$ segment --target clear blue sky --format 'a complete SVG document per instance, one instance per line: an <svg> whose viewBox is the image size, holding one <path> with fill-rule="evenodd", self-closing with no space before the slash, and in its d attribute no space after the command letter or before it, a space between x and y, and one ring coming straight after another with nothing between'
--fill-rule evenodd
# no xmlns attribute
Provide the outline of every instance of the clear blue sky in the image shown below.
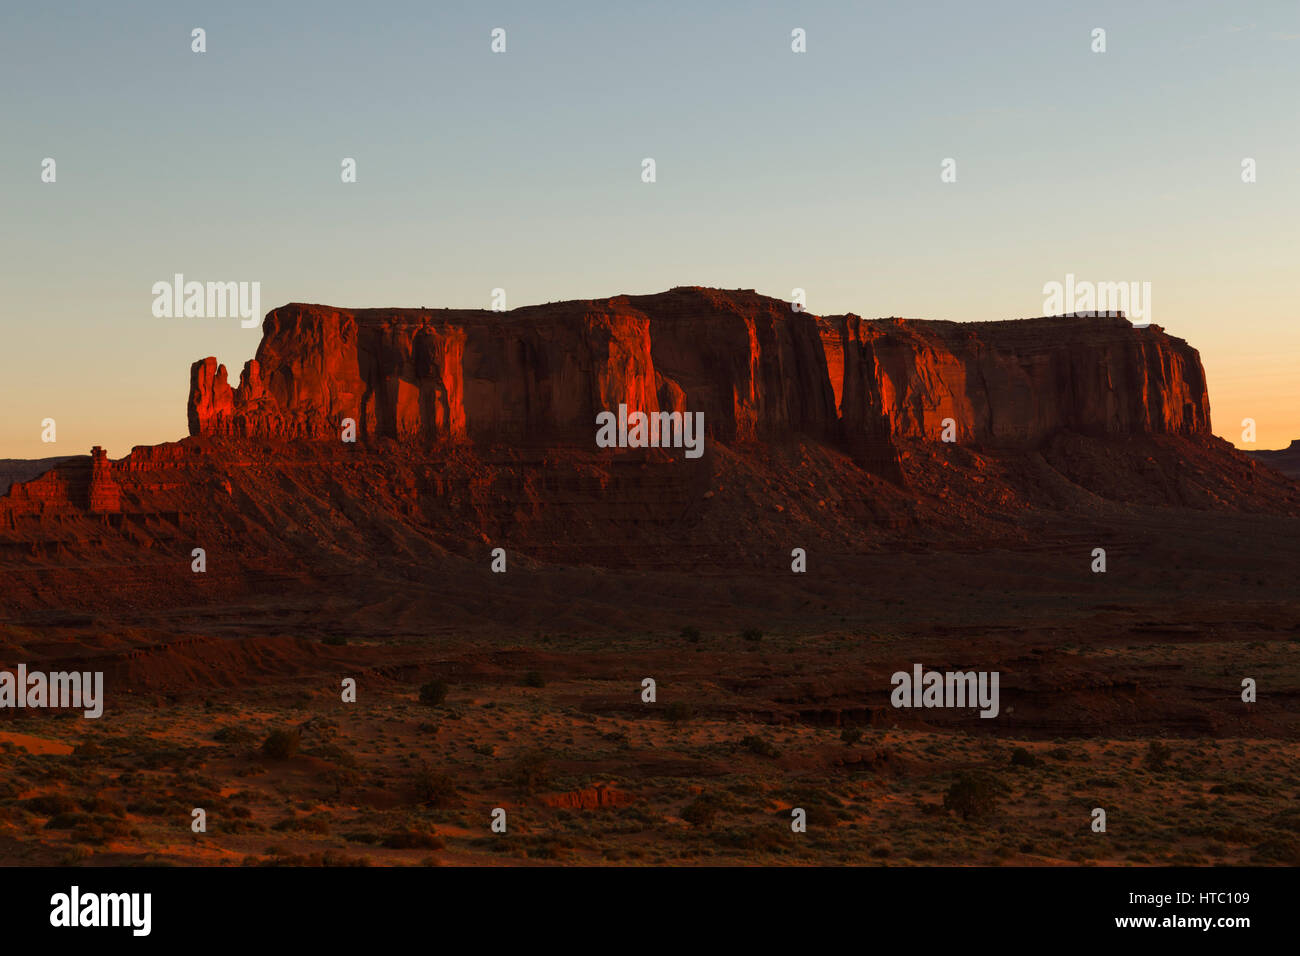
<svg viewBox="0 0 1300 956"><path fill-rule="evenodd" d="M961 3L119 3L5 4L0 14L0 322L0 458L77 454L100 442L116 457L139 445L183 437L189 363L214 354L236 374L261 335L231 319L155 319L151 286L181 271L188 279L261 281L263 312L291 300L341 305L487 307L492 288L506 288L509 305L663 290L682 283L752 288L784 299L801 286L813 312L982 320L1041 314L1044 283L1065 278L1152 282L1153 320L1200 349L1208 371L1215 431L1239 444L1242 417L1257 419L1260 448L1300 438L1300 301L1293 281L1300 258L1300 3ZM507 53L490 53L491 28L507 29ZM358 183L340 183L342 158L357 159ZM58 444L39 441L44 417L58 421ZM808 53L791 53L790 30L806 29ZM1241 183L1242 158L1258 161L1258 183ZM939 182L944 157L957 159L957 183ZM641 183L642 158L656 158L658 182ZM207 53L190 52L192 28L207 30ZM42 158L57 160L57 183L40 182ZM1107 30L1107 53L1091 52L1092 28Z"/></svg>

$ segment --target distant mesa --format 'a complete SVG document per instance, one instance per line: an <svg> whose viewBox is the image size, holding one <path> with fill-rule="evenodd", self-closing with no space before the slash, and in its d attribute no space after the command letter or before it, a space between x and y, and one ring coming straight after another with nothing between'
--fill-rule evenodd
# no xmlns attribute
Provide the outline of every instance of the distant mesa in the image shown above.
<svg viewBox="0 0 1300 956"><path fill-rule="evenodd" d="M113 475L112 466L103 447L94 446L89 456L71 456L28 462L29 468L21 469L11 466L10 472L23 478L12 482L6 490L11 510L38 514L47 505L74 504L91 514L116 514L121 510L120 489Z"/></svg>
<svg viewBox="0 0 1300 956"><path fill-rule="evenodd" d="M1087 435L1209 434L1211 414L1198 352L1155 326L1135 327L1122 317L1055 317L976 323L812 315L755 292L686 287L654 295L563 302L499 312L467 310L347 309L295 303L266 316L261 345L233 388L215 357L192 366L188 416L191 435L337 440L344 418L356 421L362 442L385 438L428 445L462 442L537 442L591 444L596 413L625 403L634 411L702 411L710 440L739 443L803 436L842 444L864 468L898 479L898 439L939 439L949 418L960 442L1011 448L1034 448L1064 429Z"/></svg>
<svg viewBox="0 0 1300 956"><path fill-rule="evenodd" d="M1245 452L1256 460L1292 478L1300 479L1300 439L1294 439L1287 448L1275 450L1250 450Z"/></svg>
<svg viewBox="0 0 1300 956"><path fill-rule="evenodd" d="M49 471L60 463L72 460L73 456L60 456L41 459L0 459L0 495L4 495L12 484L25 482Z"/></svg>

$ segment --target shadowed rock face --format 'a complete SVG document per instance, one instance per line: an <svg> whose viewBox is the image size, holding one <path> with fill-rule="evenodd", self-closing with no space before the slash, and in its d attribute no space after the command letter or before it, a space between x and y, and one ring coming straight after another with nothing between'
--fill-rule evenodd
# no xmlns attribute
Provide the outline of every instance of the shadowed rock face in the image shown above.
<svg viewBox="0 0 1300 956"><path fill-rule="evenodd" d="M792 433L843 440L862 458L886 466L893 438L939 438L946 418L953 418L959 442L1035 448L1063 429L1096 436L1143 434L1209 434L1210 416L1204 376L1197 351L1154 326L1136 328L1122 318L1049 318L970 324L793 313L786 303L749 292L683 288L656 295L558 303L501 313L463 310L347 310L294 303L266 316L261 346L233 389L214 357L193 364L188 417L192 435L337 439L343 418L355 419L362 441L379 437L422 442L563 439L590 445L597 412L624 404L634 411L704 411L707 433L718 440L745 442Z"/></svg>
<svg viewBox="0 0 1300 956"><path fill-rule="evenodd" d="M26 482L49 471L56 465L70 460L70 456L61 456L42 459L29 460L25 459L0 459L0 495L4 495L12 484Z"/></svg>
<svg viewBox="0 0 1300 956"><path fill-rule="evenodd" d="M1269 450L1251 450L1244 452L1256 460L1292 478L1300 478L1300 439L1292 440L1287 449Z"/></svg>

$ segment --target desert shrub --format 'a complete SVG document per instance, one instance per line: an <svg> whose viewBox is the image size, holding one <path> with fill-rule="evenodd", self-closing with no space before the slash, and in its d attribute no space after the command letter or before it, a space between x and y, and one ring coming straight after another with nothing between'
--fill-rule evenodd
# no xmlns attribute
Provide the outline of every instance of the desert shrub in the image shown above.
<svg viewBox="0 0 1300 956"><path fill-rule="evenodd" d="M681 629L680 636L684 639L692 643L698 643L701 639L701 633L698 627L690 626L686 626Z"/></svg>
<svg viewBox="0 0 1300 956"><path fill-rule="evenodd" d="M944 808L949 811L958 813L964 820L981 819L992 815L996 809L999 788L996 782L986 774L978 773L964 773L959 776L944 795Z"/></svg>
<svg viewBox="0 0 1300 956"><path fill-rule="evenodd" d="M1153 772L1159 772L1165 769L1173 754L1172 749L1161 741L1153 740L1148 747L1145 758L1145 766Z"/></svg>
<svg viewBox="0 0 1300 956"><path fill-rule="evenodd" d="M264 740L261 747L263 755L276 760L285 760L291 758L298 750L301 740L300 732L296 729L279 729L272 731Z"/></svg>
<svg viewBox="0 0 1300 956"><path fill-rule="evenodd" d="M445 681L435 680L421 686L419 693L419 702L429 706L440 706L445 700L450 689Z"/></svg>
<svg viewBox="0 0 1300 956"><path fill-rule="evenodd" d="M779 756L779 750L772 743L761 737L754 735L745 736L741 741L741 745L750 752L763 757L775 757Z"/></svg>
<svg viewBox="0 0 1300 956"><path fill-rule="evenodd" d="M764 635L762 630L753 628L745 630L742 634L743 639L750 642L757 642L761 641Z"/></svg>
<svg viewBox="0 0 1300 956"><path fill-rule="evenodd" d="M534 670L526 673L523 679L523 685L527 687L540 688L545 686L545 680L539 671Z"/></svg>
<svg viewBox="0 0 1300 956"><path fill-rule="evenodd" d="M841 731L840 739L847 745L851 745L856 744L861 741L863 734L861 730L855 727L846 727Z"/></svg>
<svg viewBox="0 0 1300 956"><path fill-rule="evenodd" d="M347 646L347 638L341 635L328 635L322 639L322 644L329 646Z"/></svg>
<svg viewBox="0 0 1300 956"><path fill-rule="evenodd" d="M1011 758L1011 766L1035 768L1039 763L1039 759L1024 747L1016 747L1012 753Z"/></svg>
<svg viewBox="0 0 1300 956"><path fill-rule="evenodd" d="M529 792L544 785L550 780L549 758L548 754L541 750L530 750L521 755L516 761L512 771L512 780L522 791Z"/></svg>
<svg viewBox="0 0 1300 956"><path fill-rule="evenodd" d="M434 769L425 764L415 772L412 782L416 797L422 803L436 807L448 805L456 793L455 782L450 775Z"/></svg>
<svg viewBox="0 0 1300 956"><path fill-rule="evenodd" d="M702 794L682 809L681 818L696 828L705 828L711 826L716 819L720 809L718 801L710 795Z"/></svg>

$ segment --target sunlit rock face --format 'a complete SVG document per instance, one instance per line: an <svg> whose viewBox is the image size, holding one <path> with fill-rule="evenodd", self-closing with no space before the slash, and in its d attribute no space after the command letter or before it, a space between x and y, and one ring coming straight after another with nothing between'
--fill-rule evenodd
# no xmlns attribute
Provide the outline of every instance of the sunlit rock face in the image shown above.
<svg viewBox="0 0 1300 956"><path fill-rule="evenodd" d="M895 469L894 439L940 439L946 426L959 442L1004 447L1036 447L1064 429L1086 435L1209 434L1211 416L1198 352L1155 326L1135 327L1122 317L1054 317L977 324L814 315L750 291L681 288L654 295L556 303L501 312L463 310L343 309L294 303L268 313L256 358L245 365L238 386L230 386L225 368L209 357L192 365L188 416L191 435L337 439L347 418L356 422L359 441L387 438L430 445L444 442L557 441L591 444L596 414L623 404L634 410L703 412L708 436L728 443L801 436L841 442L863 463L886 474Z"/></svg>

